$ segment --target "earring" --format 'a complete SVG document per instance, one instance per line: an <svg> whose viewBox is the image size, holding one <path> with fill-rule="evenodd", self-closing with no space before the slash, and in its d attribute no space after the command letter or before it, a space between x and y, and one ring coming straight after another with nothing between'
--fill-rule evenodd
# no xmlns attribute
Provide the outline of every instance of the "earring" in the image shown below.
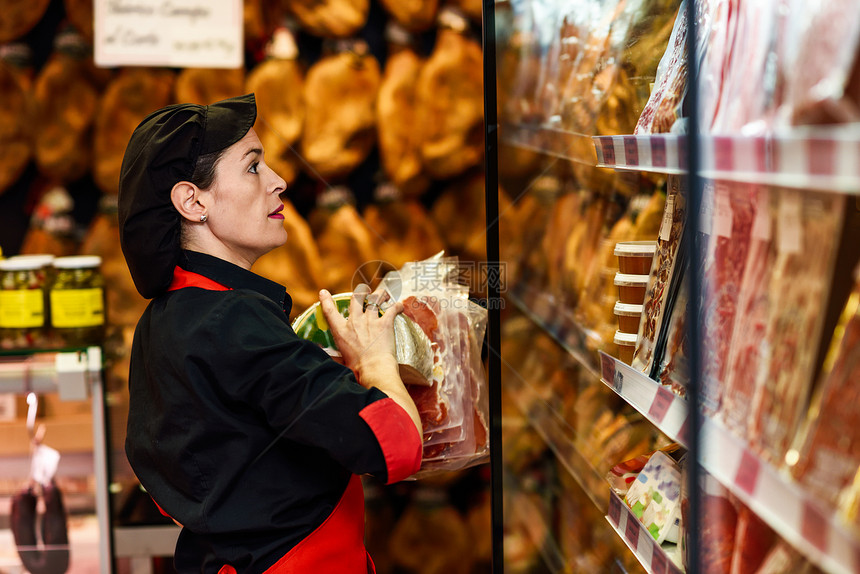
<svg viewBox="0 0 860 574"><path fill-rule="evenodd" d="M209 217L205 214L204 214L200 216L200 222L206 222L208 218Z"/></svg>

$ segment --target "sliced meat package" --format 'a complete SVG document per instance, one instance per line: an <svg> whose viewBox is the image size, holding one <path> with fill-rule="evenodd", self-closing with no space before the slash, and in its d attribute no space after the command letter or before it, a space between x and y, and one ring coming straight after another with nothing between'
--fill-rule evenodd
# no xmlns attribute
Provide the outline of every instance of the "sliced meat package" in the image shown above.
<svg viewBox="0 0 860 574"><path fill-rule="evenodd" d="M378 245L379 237L364 221L354 207L354 196L347 187L335 187L319 195L317 205L311 213L308 220L313 236L316 240L323 267L323 286L333 293L349 292L354 287L353 278L360 274L361 281L374 286L378 280L376 269L367 269L364 265L378 260Z"/></svg>
<svg viewBox="0 0 860 574"><path fill-rule="evenodd" d="M817 353L832 279L834 262L844 217L845 197L840 195L781 189L778 193L776 236L777 252L767 289L769 304L763 362L758 374L749 434L750 444L772 463L781 464L806 407L813 378Z"/></svg>
<svg viewBox="0 0 860 574"><path fill-rule="evenodd" d="M282 0L283 4L295 17L303 28L315 36L326 37L347 37L356 34L366 23L368 16L370 4L369 0Z"/></svg>
<svg viewBox="0 0 860 574"><path fill-rule="evenodd" d="M687 213L686 194L681 177L671 175L667 181L667 194L657 242L657 248L653 258L644 300L638 335L638 340L631 365L650 376L660 362L660 346L665 337L665 331L672 304L680 284L682 266L679 262L682 255L682 245Z"/></svg>
<svg viewBox="0 0 860 574"><path fill-rule="evenodd" d="M845 307L835 332L816 392L802 428L795 440L794 446L786 458L795 479L829 504L835 505L840 492L850 485L860 464L860 427L856 420L856 408L860 399L860 305L860 274L858 281Z"/></svg>
<svg viewBox="0 0 860 574"><path fill-rule="evenodd" d="M100 92L106 80L106 71L95 69L89 48L79 34L68 29L56 35L54 52L37 77L33 91L35 130L35 159L40 172L60 183L65 183L81 178L89 170L93 157L92 130L99 107ZM125 149L125 140L119 153Z"/></svg>
<svg viewBox="0 0 860 574"><path fill-rule="evenodd" d="M255 93L257 109L256 131L266 152L266 163L290 185L298 177L301 163L296 148L302 133L305 115L305 106L303 94L304 74L301 66L297 60L298 53L292 33L287 28L279 28L274 34L268 49L268 57L253 68L248 75L245 84L245 91Z"/></svg>
<svg viewBox="0 0 860 574"><path fill-rule="evenodd" d="M449 9L440 13L440 27L433 53L421 69L416 87L420 124L414 127L421 129L421 154L424 167L433 178L444 179L456 176L468 169L479 165L483 157L484 148L483 127L483 95L482 52L480 43L467 34L468 24L461 16L457 16Z"/></svg>
<svg viewBox="0 0 860 574"><path fill-rule="evenodd" d="M368 157L376 142L376 100L381 81L379 64L363 40L339 42L331 53L318 60L307 72L304 87L305 122L301 144L302 154L309 165L311 175L324 180L344 178Z"/></svg>
<svg viewBox="0 0 860 574"><path fill-rule="evenodd" d="M753 401L759 373L766 367L766 348L762 343L765 339L771 304L768 291L765 286L769 284L777 253L773 231L776 227L776 216L778 193L762 187L758 193L746 264L737 295L737 309L730 348L725 367L724 390L722 396L721 418L729 429L739 436L745 437L752 412Z"/></svg>
<svg viewBox="0 0 860 574"><path fill-rule="evenodd" d="M709 246L704 268L703 287L704 305L701 310L701 338L706 344L702 345L701 379L702 383L701 403L706 413L712 415L719 410L737 307L740 284L746 264L754 218L757 187L753 185L717 182L714 187L714 206L710 215L706 213L702 217L711 217Z"/></svg>
<svg viewBox="0 0 860 574"><path fill-rule="evenodd" d="M732 102L724 102L722 94L738 26L740 0L707 0L697 4L698 19L697 57L699 62L700 118L702 133L711 132L722 104L737 105Z"/></svg>
<svg viewBox="0 0 860 574"><path fill-rule="evenodd" d="M133 131L148 114L171 103L175 78L175 74L169 70L161 69L128 67L121 70L108 86L101 101L95 121L93 178L103 193L118 194L119 178L124 152Z"/></svg>
<svg viewBox="0 0 860 574"><path fill-rule="evenodd" d="M796 19L793 52L797 56L787 55L787 64L791 70L802 70L802 73L791 73L787 75L786 109L782 113L792 125L849 123L860 121L860 4L850 0L836 0L828 2L811 2L795 1L791 3L791 17Z"/></svg>
<svg viewBox="0 0 860 574"><path fill-rule="evenodd" d="M660 367L656 378L663 385L667 386L677 395L685 397L687 392L687 386L689 379L689 359L690 347L687 336L688 322L690 316L689 299L689 260L685 258L676 272L680 274L681 280L677 295L671 309L663 352L660 358Z"/></svg>
<svg viewBox="0 0 860 574"><path fill-rule="evenodd" d="M268 278L285 286L293 302L291 315L294 319L299 312L318 301L319 291L324 285L325 271L318 247L309 225L296 210L290 201L285 199L283 212L284 218L284 226L288 234L288 238L285 244L265 254L256 261L251 270L255 273Z"/></svg>
<svg viewBox="0 0 860 574"><path fill-rule="evenodd" d="M411 38L406 32L389 26L385 31L389 39L389 53L376 104L378 140L382 167L388 177L405 195L419 196L428 188L430 181L423 168L421 153L421 131L418 127L424 119L419 114L417 87L417 81L425 61L414 49Z"/></svg>
<svg viewBox="0 0 860 574"><path fill-rule="evenodd" d="M738 515L735 546L732 558L731 569L731 574L745 574L757 572L759 568L765 560L778 539L776 533L760 518L746 506L741 505Z"/></svg>
<svg viewBox="0 0 860 574"><path fill-rule="evenodd" d="M641 135L670 132L676 120L681 117L681 105L687 89L687 56L686 47L688 26L687 28L686 0L681 5L665 52L658 65L653 89L635 127L634 134Z"/></svg>

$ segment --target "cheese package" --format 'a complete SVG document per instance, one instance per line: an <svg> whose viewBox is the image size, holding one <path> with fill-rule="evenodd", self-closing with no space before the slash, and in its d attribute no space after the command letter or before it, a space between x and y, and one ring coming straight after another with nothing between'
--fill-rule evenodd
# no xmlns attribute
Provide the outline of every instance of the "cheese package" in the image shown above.
<svg viewBox="0 0 860 574"><path fill-rule="evenodd" d="M628 490L625 501L659 545L665 541L677 543L679 535L681 475L679 464L663 452L658 451L649 460Z"/></svg>

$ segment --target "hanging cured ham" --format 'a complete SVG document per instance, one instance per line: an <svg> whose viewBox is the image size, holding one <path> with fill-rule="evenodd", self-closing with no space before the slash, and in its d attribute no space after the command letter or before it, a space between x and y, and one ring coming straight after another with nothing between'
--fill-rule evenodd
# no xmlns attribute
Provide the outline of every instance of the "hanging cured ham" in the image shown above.
<svg viewBox="0 0 860 574"><path fill-rule="evenodd" d="M0 156L0 194L20 178L32 155L32 118L29 98L30 92L26 69L15 62L3 58L0 62L0 100L3 104L0 108L0 148L3 152Z"/></svg>
<svg viewBox="0 0 860 574"><path fill-rule="evenodd" d="M50 0L4 0L3 7L0 11L0 45L21 37L28 33L41 19L47 10Z"/></svg>
<svg viewBox="0 0 860 574"><path fill-rule="evenodd" d="M483 117L482 49L479 43L465 35L469 25L466 20L451 10L444 10L440 15L440 28L433 53L420 73L417 87L419 107L423 129L421 153L425 168L434 178L443 179L458 175L481 162L484 148Z"/></svg>
<svg viewBox="0 0 860 574"><path fill-rule="evenodd" d="M92 156L91 132L97 111L100 88L104 79L104 72L95 69L88 49L79 35L69 30L58 35L55 45L55 51L41 71L36 81L33 94L35 109L35 157L38 168L42 173L59 182L64 183L80 178L89 170Z"/></svg>
<svg viewBox="0 0 860 574"><path fill-rule="evenodd" d="M257 105L257 118L255 129L266 151L266 163L290 185L298 175L300 163L295 149L302 132L305 113L303 90L304 79L302 69L296 59L298 55L292 33L282 27L275 34L269 48L269 57L254 68L247 77L245 92L255 92Z"/></svg>
<svg viewBox="0 0 860 574"><path fill-rule="evenodd" d="M347 37L353 35L363 27L367 20L369 9L369 0L283 0L285 6L296 18L304 29L314 35L324 37Z"/></svg>
<svg viewBox="0 0 860 574"><path fill-rule="evenodd" d="M142 68L124 68L108 87L102 100L96 121L94 142L95 156L93 171L95 182L103 192L113 194L118 193L119 177L124 151L134 129L148 114L155 110L170 104L173 91L174 77L173 73L165 70Z"/></svg>
<svg viewBox="0 0 860 574"><path fill-rule="evenodd" d="M343 44L340 51L324 57L311 67L307 75L304 90L306 115L302 147L303 155L317 177L328 179L345 177L369 155L376 141L376 109L375 104L381 80L379 64L362 40Z"/></svg>
<svg viewBox="0 0 860 574"><path fill-rule="evenodd" d="M182 103L191 103L206 105L229 98L242 95L245 81L243 69L186 68L177 76L175 84L175 101Z"/></svg>
<svg viewBox="0 0 860 574"><path fill-rule="evenodd" d="M436 226L423 206L416 200L404 199L398 196L395 186L381 186L375 195L376 202L365 209L364 216L367 226L380 236L379 255L382 260L392 265L396 269L400 269L406 262L424 260L443 250L444 246Z"/></svg>
<svg viewBox="0 0 860 574"><path fill-rule="evenodd" d="M416 31L422 31L431 27L434 22L439 4L438 0L379 0L384 8L392 17L396 22L409 30Z"/></svg>
<svg viewBox="0 0 860 574"><path fill-rule="evenodd" d="M325 272L318 248L309 225L295 209L289 201L284 201L284 225L288 235L287 243L278 248L269 252L258 259L252 268L253 272L277 282L285 286L293 302L291 314L293 318L319 300L318 294L324 283Z"/></svg>
<svg viewBox="0 0 860 574"><path fill-rule="evenodd" d="M424 62L411 45L412 38L402 28L390 26L386 31L389 41L389 54L376 105L378 119L377 126L382 166L387 176L405 195L416 196L424 192L430 183L423 169L421 154L421 131L417 128L424 122L418 111L416 89L418 78Z"/></svg>

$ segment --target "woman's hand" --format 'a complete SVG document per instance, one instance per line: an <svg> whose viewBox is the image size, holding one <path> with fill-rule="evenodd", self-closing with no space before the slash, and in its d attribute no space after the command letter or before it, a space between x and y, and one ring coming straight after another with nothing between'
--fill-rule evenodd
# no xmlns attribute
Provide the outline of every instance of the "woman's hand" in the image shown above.
<svg viewBox="0 0 860 574"><path fill-rule="evenodd" d="M338 310L329 292L325 290L320 291L321 309L346 366L354 371L360 384L367 388L375 387L384 392L407 412L421 435L422 427L417 409L400 376L396 356L393 324L395 317L403 311L403 305L399 302L393 305L380 317L376 293L369 298L370 288L362 283L354 290L349 306L349 320L345 319Z"/></svg>

